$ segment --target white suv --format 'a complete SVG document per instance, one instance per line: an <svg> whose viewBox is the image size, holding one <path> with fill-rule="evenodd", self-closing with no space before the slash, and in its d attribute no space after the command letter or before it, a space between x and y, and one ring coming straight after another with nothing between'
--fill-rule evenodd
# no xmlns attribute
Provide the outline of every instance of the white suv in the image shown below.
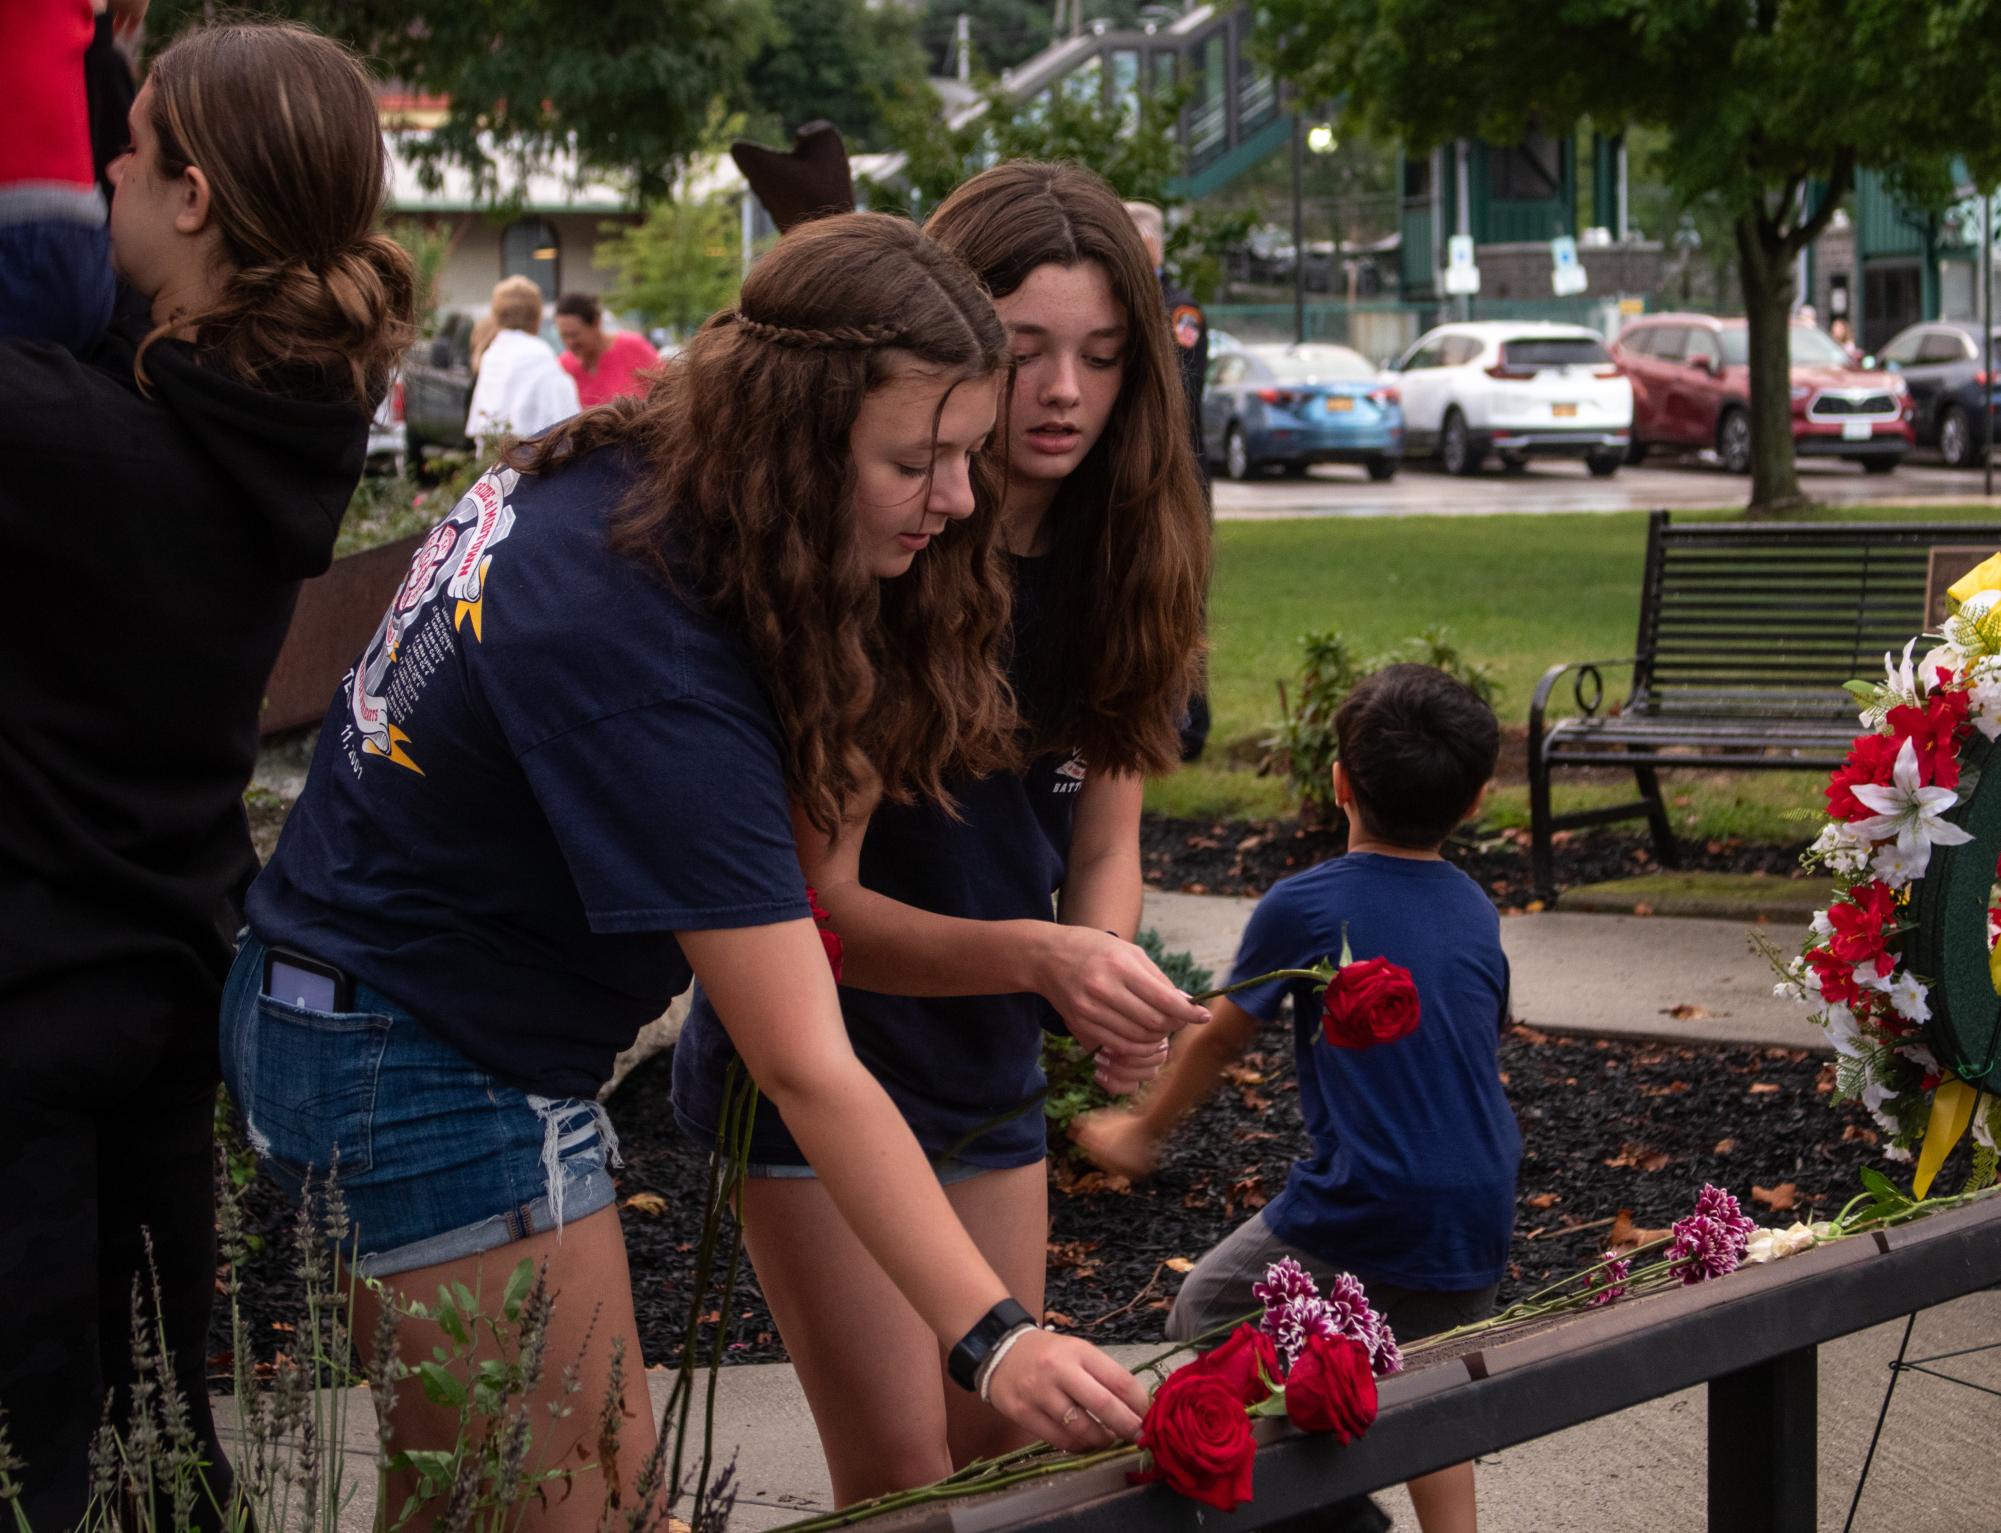
<svg viewBox="0 0 2001 1533"><path fill-rule="evenodd" d="M1403 397L1407 457L1436 453L1449 473L1475 474L1490 451L1498 452L1506 469L1520 469L1531 454L1582 457L1593 476L1613 475L1628 452L1633 410L1631 385L1597 334L1585 327L1548 323L1475 322L1443 325L1421 336L1391 367Z"/></svg>

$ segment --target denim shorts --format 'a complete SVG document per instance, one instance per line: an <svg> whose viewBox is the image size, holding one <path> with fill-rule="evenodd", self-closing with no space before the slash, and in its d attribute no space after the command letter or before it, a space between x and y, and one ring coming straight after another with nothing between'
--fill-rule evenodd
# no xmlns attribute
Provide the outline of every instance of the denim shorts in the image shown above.
<svg viewBox="0 0 2001 1533"><path fill-rule="evenodd" d="M225 988L219 1037L223 1075L261 1164L296 1199L332 1165L354 1229L345 1248L361 1276L380 1278L470 1256L553 1229L612 1205L616 1191L607 1165L621 1164L612 1127L597 1101L533 1096L498 1080L371 987L355 981L352 1011L324 1012L280 1001L261 993L266 946L246 934Z"/></svg>
<svg viewBox="0 0 2001 1533"><path fill-rule="evenodd" d="M779 1162L753 1162L745 1166L745 1176L754 1179L817 1179L818 1173L811 1165ZM931 1168L942 1186L956 1185L999 1168L974 1165L958 1159L933 1159Z"/></svg>

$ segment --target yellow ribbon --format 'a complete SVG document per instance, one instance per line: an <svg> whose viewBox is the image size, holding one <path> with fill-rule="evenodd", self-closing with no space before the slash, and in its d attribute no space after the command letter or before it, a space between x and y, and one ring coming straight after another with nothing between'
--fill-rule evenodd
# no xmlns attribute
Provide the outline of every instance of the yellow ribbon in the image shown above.
<svg viewBox="0 0 2001 1533"><path fill-rule="evenodd" d="M1922 1140L1922 1148L1913 1185L1914 1196L1922 1201L1947 1156L1966 1132L1971 1122L1975 1104L1980 1094L1972 1085L1955 1076L1941 1081L1934 1093L1930 1118Z"/></svg>
<svg viewBox="0 0 2001 1533"><path fill-rule="evenodd" d="M1952 610L1957 611L1969 598L1983 591L2001 591L2001 554L1996 554L1986 560L1948 587L1947 594Z"/></svg>

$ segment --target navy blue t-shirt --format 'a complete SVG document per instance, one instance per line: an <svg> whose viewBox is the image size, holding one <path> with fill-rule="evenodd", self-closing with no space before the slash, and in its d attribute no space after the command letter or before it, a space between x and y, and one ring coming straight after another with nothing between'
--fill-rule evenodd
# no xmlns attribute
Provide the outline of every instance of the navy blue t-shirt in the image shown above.
<svg viewBox="0 0 2001 1533"><path fill-rule="evenodd" d="M1034 993L940 998L896 997L842 986L840 996L852 1046L902 1111L919 1143L934 1156L951 1150L965 1163L998 1169L1034 1163L1045 1155L1044 1117L1038 1102L964 1143L973 1132L1042 1090L1041 1046L1045 1031L1063 1030L1049 1002ZM1086 774L1080 757L1046 756L1025 772L951 784L960 819L929 803L879 805L867 828L860 859L860 883L877 894L935 913L978 920L1053 919L1053 898L1065 880L1077 798ZM713 1142L731 1046L715 1011L699 988L675 1053L673 1100L683 1128L701 1143ZM1014 558L1013 673L1017 683L1030 665L1038 635L1048 560ZM750 1151L752 1162L799 1165L806 1161L775 1109L761 1100Z"/></svg>
<svg viewBox="0 0 2001 1533"><path fill-rule="evenodd" d="M1353 852L1282 881L1258 904L1240 945L1231 981L1340 956L1344 923L1354 959L1384 956L1410 970L1421 1004L1418 1030L1390 1044L1358 1051L1328 1045L1320 1035L1321 999L1306 982L1274 982L1231 997L1247 1013L1270 1022L1291 996L1301 1110L1313 1147L1262 1215L1279 1239L1372 1280L1424 1291L1471 1291L1501 1280L1508 1261L1521 1137L1499 1080L1498 1044L1507 1006L1509 970L1499 939L1499 915L1478 884L1446 862Z"/></svg>
<svg viewBox="0 0 2001 1533"><path fill-rule="evenodd" d="M326 718L304 791L246 908L257 936L332 963L384 993L491 1072L529 1091L560 1097L594 1095L621 1049L689 983L690 971L673 932L766 924L808 915L788 814L779 734L746 644L684 602L653 573L608 548L606 519L630 488L622 455L603 450L549 476L490 470L430 534Z"/></svg>

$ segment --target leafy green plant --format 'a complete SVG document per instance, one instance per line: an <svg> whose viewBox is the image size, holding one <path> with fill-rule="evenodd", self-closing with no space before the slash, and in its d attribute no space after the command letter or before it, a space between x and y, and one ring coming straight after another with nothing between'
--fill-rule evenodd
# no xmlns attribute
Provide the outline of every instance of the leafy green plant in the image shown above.
<svg viewBox="0 0 2001 1533"><path fill-rule="evenodd" d="M1302 664L1289 697L1285 683L1278 683L1280 717L1265 740L1264 771L1283 773L1297 802L1302 823L1315 827L1337 824L1341 815L1333 799L1331 768L1339 750L1334 720L1342 703L1359 681L1395 663L1414 663L1432 666L1453 676L1491 706L1497 691L1489 668L1468 660L1443 626L1431 626L1382 655L1363 659L1337 630L1323 630L1301 635Z"/></svg>
<svg viewBox="0 0 2001 1533"><path fill-rule="evenodd" d="M488 465L473 454L439 453L428 458L424 472L433 481L427 484L411 469L401 474L364 477L352 497L335 546L335 557L357 553L427 530L448 513Z"/></svg>
<svg viewBox="0 0 2001 1533"><path fill-rule="evenodd" d="M1048 1084L1042 1105L1052 1138L1060 1141L1071 1120L1083 1113L1108 1105L1114 1100L1095 1083L1096 1060L1074 1039L1066 1035L1049 1035L1045 1040L1043 1063ZM1134 940L1177 987L1190 994L1208 988L1213 974L1186 951L1167 952L1156 931L1150 928L1141 930Z"/></svg>

